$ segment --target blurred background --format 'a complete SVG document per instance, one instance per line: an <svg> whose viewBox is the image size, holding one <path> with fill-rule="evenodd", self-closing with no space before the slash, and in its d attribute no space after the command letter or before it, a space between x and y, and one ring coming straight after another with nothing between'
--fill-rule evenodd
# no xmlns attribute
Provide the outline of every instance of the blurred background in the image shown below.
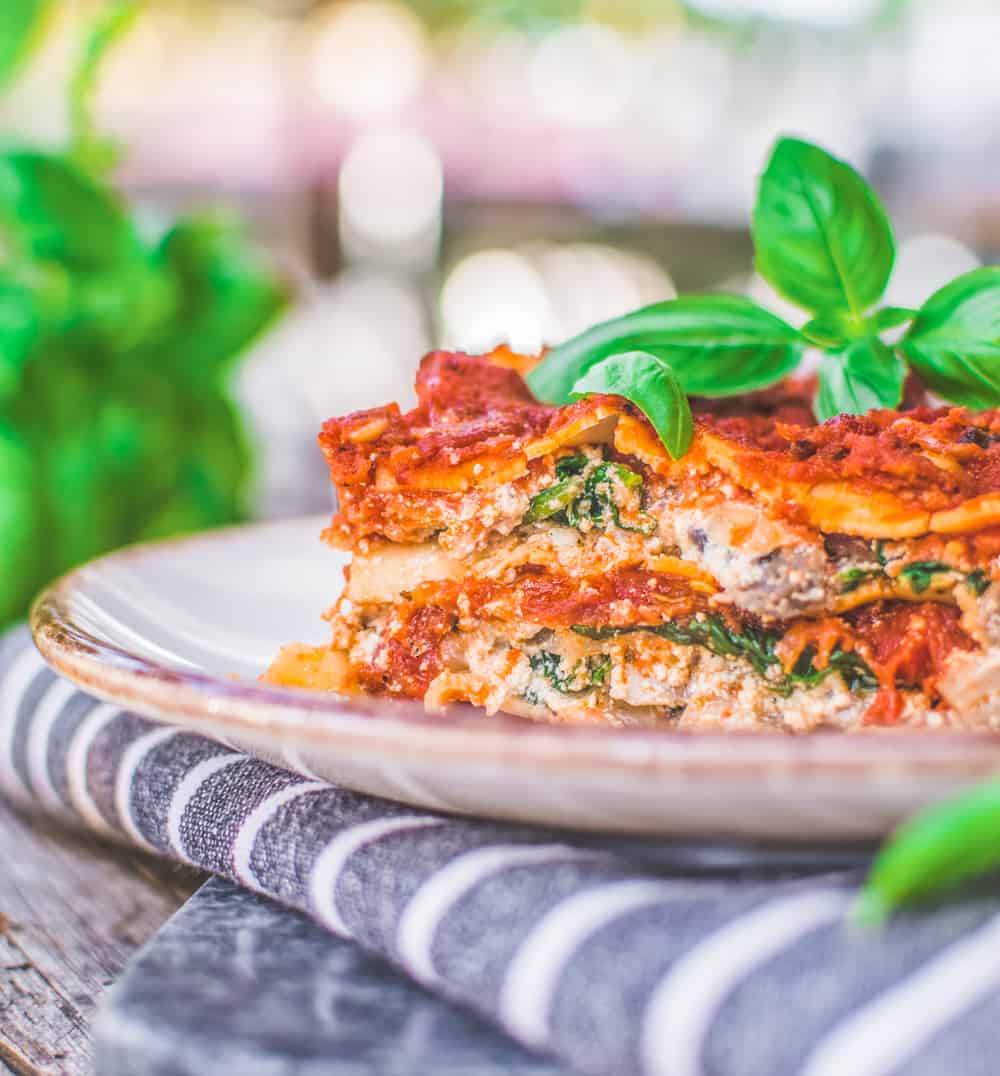
<svg viewBox="0 0 1000 1076"><path fill-rule="evenodd" d="M747 222L757 174L777 133L798 133L853 161L880 189L897 228L898 266L886 303L915 305L946 279L1000 253L1000 7L995 0L174 0L127 4L89 0L2 0L0 64L7 52L9 73L0 90L0 137L11 161L24 151L66 155L121 209L153 281L135 293L136 261L115 264L117 292L49 322L37 315L40 278L90 284L105 251L78 256L52 240L49 223L19 246L10 239L27 206L52 208L43 181L0 166L0 477L0 619L18 614L41 580L109 546L239 518L323 510L331 499L314 436L324 417L393 400L409 405L415 362L432 345L478 351L502 341L528 351L675 291L722 288L750 293L790 313L753 275ZM100 248L103 226L90 219L79 227Z"/></svg>

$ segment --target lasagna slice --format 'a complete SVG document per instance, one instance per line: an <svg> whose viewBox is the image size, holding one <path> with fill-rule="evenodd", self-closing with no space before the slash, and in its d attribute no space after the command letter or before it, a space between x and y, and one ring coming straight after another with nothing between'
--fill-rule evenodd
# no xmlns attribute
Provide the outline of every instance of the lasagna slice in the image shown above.
<svg viewBox="0 0 1000 1076"><path fill-rule="evenodd" d="M818 728L1000 726L993 690L1000 652L1000 588L994 584L1000 552L1000 413L919 407L813 423L809 385L800 382L713 406L697 402L694 443L684 458L672 460L639 410L617 396L592 396L563 408L538 403L521 377L533 361L502 350L480 357L438 352L424 358L417 379L418 407L403 415L395 404L328 421L319 437L339 496L339 510L324 538L353 554L344 591L328 613L333 638L327 647L286 646L265 675L270 683L421 699L432 709L456 701L545 721L686 729L734 728L806 731Z"/></svg>

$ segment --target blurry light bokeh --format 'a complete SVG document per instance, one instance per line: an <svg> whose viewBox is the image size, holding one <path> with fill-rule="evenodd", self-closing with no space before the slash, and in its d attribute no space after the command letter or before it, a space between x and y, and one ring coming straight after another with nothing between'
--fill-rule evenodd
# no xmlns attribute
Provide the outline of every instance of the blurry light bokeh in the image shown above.
<svg viewBox="0 0 1000 1076"><path fill-rule="evenodd" d="M400 4L379 0L356 0L323 8L308 26L311 37L310 75L315 91L323 103L357 122L400 109L420 88L429 59L427 43L421 22L410 10Z"/></svg>
<svg viewBox="0 0 1000 1076"><path fill-rule="evenodd" d="M698 7L701 12L722 17L755 17L791 20L830 26L859 23L873 15L881 5L881 0L698 0Z"/></svg>
<svg viewBox="0 0 1000 1076"><path fill-rule="evenodd" d="M382 131L364 135L356 141L346 155L339 177L339 214L342 245L348 256L356 259L379 258L417 267L431 260L436 253L440 229L443 182L441 159L433 144L421 135L403 131Z"/></svg>
<svg viewBox="0 0 1000 1076"><path fill-rule="evenodd" d="M899 244L893 273L884 297L885 304L914 308L919 307L930 294L957 276L976 268L980 263L974 251L959 240L941 234L922 234L908 238Z"/></svg>
<svg viewBox="0 0 1000 1076"><path fill-rule="evenodd" d="M531 60L529 76L537 115L573 127L600 127L611 123L627 106L633 87L631 55L625 40L619 32L609 27L586 22L556 29L543 37Z"/></svg>
<svg viewBox="0 0 1000 1076"><path fill-rule="evenodd" d="M926 136L939 137L950 147L974 144L988 131L995 131L1000 118L1000 80L998 76L996 55L1000 32L1000 7L995 0L962 0L953 5L946 20L936 5L919 6L906 36L905 88L911 103L902 119L923 129Z"/></svg>
<svg viewBox="0 0 1000 1076"><path fill-rule="evenodd" d="M504 342L509 343L516 351L535 353L547 339L549 306L542 277L526 257L512 250L481 250L465 258L456 265L446 279L441 295L442 335L446 345L461 350L482 351Z"/></svg>
<svg viewBox="0 0 1000 1076"><path fill-rule="evenodd" d="M574 334L597 322L616 317L640 306L672 297L676 292L670 276L649 257L601 244L589 243L558 244L537 242L510 249L485 249L466 256L455 265L446 279L441 296L442 333L445 345L468 351L485 350L499 343L508 342L517 350L531 353Z"/></svg>

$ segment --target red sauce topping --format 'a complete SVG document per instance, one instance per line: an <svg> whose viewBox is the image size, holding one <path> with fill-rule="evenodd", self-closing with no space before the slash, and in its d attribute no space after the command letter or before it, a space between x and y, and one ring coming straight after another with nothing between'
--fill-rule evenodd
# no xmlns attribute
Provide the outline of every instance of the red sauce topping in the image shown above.
<svg viewBox="0 0 1000 1076"><path fill-rule="evenodd" d="M881 685L879 692L865 719L865 724L893 724L902 716L902 700L898 685L919 686L932 700L938 698L937 683L949 655L956 649L971 650L976 646L960 625L960 611L954 607L930 602L916 604L885 602L878 602L847 614L857 639Z"/></svg>
<svg viewBox="0 0 1000 1076"><path fill-rule="evenodd" d="M619 569L606 575L580 579L564 575L554 575L537 566L528 566L520 570L517 579L511 584L471 580L462 587L462 593L476 614L506 619L517 618L550 627L564 627L582 623L597 626L655 625L669 619L687 615L707 606L705 598L694 591L683 577L656 573L636 568Z"/></svg>
<svg viewBox="0 0 1000 1076"><path fill-rule="evenodd" d="M913 407L904 411L876 411L862 417L843 415L816 426L809 407L813 383L802 379L733 399L694 402L698 425L746 449L748 467L795 482L849 481L892 492L931 510L949 507L976 495L1000 490L1000 411L973 413L960 408ZM418 407L403 415L395 404L327 421L319 438L335 483L342 488L370 483L379 467L405 486L409 474L427 465L456 466L479 457L514 458L526 442L573 420L574 410L591 406L583 402L559 409L536 401L506 352L494 357L433 352L422 361L416 380ZM906 404L919 402L919 386L910 385ZM615 397L615 405L642 419L637 409Z"/></svg>
<svg viewBox="0 0 1000 1076"><path fill-rule="evenodd" d="M395 607L386 630L370 664L362 665L356 670L360 684L364 690L374 693L389 693L422 698L432 681L442 670L441 642L455 627L454 610L435 605L408 604Z"/></svg>

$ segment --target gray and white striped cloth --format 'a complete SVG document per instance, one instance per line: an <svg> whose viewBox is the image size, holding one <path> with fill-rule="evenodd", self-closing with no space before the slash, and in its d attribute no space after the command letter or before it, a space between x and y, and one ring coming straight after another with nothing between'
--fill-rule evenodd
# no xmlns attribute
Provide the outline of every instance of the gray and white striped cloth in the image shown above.
<svg viewBox="0 0 1000 1076"><path fill-rule="evenodd" d="M384 956L428 989L476 1010L523 1044L558 1058L571 1071L609 1076L858 1076L984 1074L1000 1071L1000 892L988 889L934 912L904 915L878 933L857 933L844 919L858 876L849 870L795 878L698 866L698 856L652 863L636 845L429 814L298 776L208 740L96 702L47 670L21 628L0 641L0 786L11 799L224 876L312 916L326 928Z"/></svg>

